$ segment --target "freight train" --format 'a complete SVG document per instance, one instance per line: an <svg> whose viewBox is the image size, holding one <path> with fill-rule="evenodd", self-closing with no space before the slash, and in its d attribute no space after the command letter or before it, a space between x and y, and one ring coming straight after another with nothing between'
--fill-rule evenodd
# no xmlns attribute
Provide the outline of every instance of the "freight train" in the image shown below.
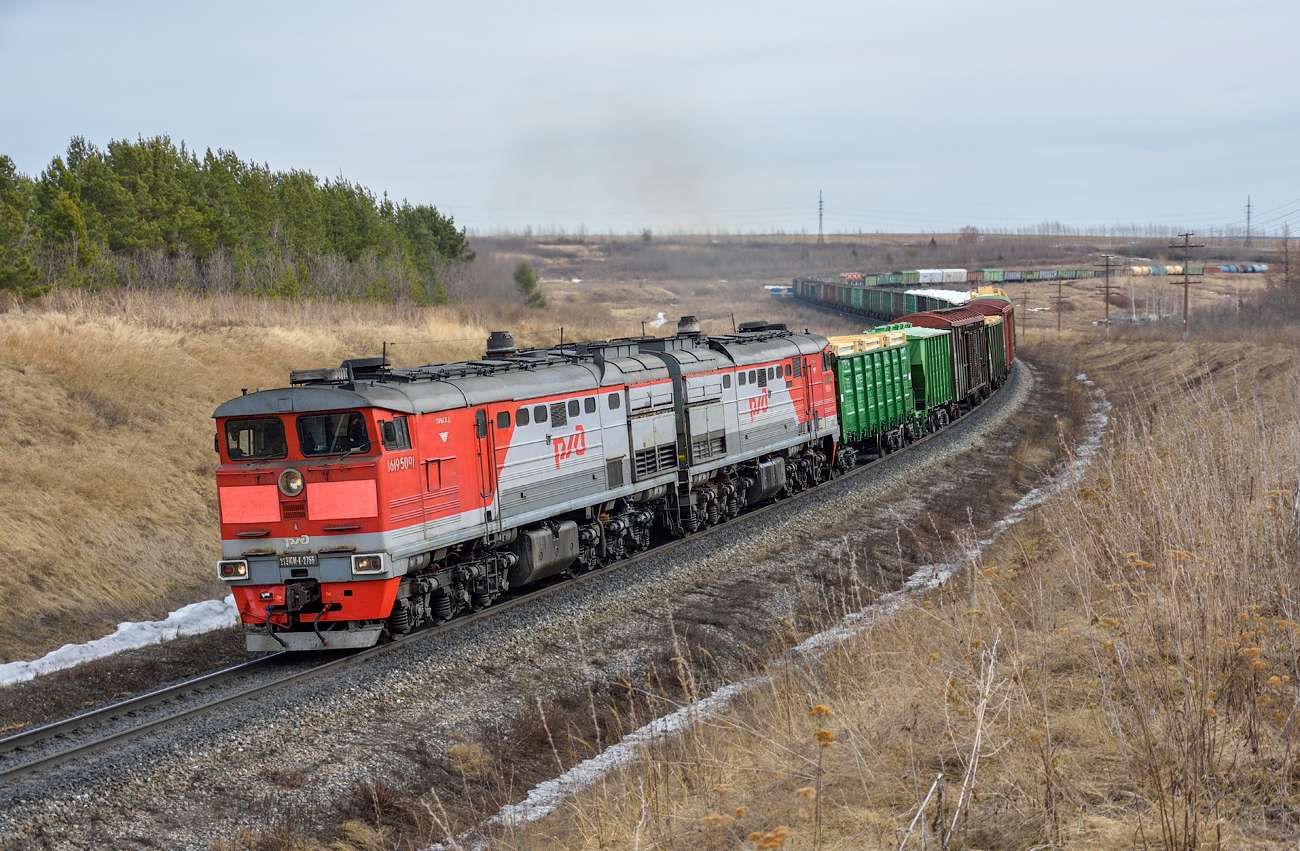
<svg viewBox="0 0 1300 851"><path fill-rule="evenodd" d="M1092 268L1027 269L981 268L977 269L946 268L908 270L874 274L851 272L838 274L837 282L843 285L861 287L906 287L926 285L968 283L981 284L1087 279L1103 276L1103 272ZM1267 263L1208 264L1191 262L1188 266L1189 274L1263 273L1270 270ZM1149 264L1115 267L1114 273L1138 276L1158 276L1183 274L1183 266L1179 264ZM821 278L820 283L833 283Z"/></svg>
<svg viewBox="0 0 1300 851"><path fill-rule="evenodd" d="M216 571L234 597L249 651L360 648L488 606L513 590L607 566L669 538L685 536L735 517L750 507L801 491L944 427L993 393L1014 367L1014 312L1009 300L987 296L958 309L921 312L861 334L831 338L761 322L742 324L733 335L706 335L686 316L672 337L620 339L520 350L505 332L492 332L484 359L397 369L384 358L349 359L339 367L294 371L288 387L243 394L216 408L217 489L223 554Z"/></svg>

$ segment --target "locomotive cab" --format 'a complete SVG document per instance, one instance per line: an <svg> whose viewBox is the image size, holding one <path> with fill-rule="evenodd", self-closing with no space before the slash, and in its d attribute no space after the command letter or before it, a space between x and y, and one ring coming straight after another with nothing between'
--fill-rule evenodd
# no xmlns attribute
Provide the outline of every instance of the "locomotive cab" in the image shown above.
<svg viewBox="0 0 1300 851"><path fill-rule="evenodd" d="M392 557L382 531L386 512L380 506L414 504L419 515L422 494L407 413L374 407L372 401L343 388L295 387L240 396L216 410L218 463L217 480L223 550L217 576L230 587L251 650L304 649L364 647L376 643L395 600L403 566Z"/></svg>

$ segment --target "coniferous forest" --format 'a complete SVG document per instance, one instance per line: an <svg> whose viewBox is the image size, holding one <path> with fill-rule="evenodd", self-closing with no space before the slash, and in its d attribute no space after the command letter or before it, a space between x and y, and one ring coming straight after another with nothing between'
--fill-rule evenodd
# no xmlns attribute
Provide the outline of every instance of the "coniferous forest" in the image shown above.
<svg viewBox="0 0 1300 851"><path fill-rule="evenodd" d="M102 150L79 136L35 178L19 173L12 159L0 153L0 290L33 296L53 287L178 289L195 292L242 293L282 297L323 296L350 299L406 299L423 304L445 302L447 273L473 259L464 230L431 205L395 202L343 178L323 180L305 170L275 171L224 150L196 152L163 136L113 141Z"/></svg>

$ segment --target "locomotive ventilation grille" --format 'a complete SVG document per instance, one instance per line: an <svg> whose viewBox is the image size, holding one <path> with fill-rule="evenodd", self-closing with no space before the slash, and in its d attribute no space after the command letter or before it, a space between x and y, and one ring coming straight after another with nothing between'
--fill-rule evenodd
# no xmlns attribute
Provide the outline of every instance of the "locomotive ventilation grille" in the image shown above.
<svg viewBox="0 0 1300 851"><path fill-rule="evenodd" d="M294 502L281 502L282 516L285 519L302 519L306 517L307 512L305 500Z"/></svg>
<svg viewBox="0 0 1300 851"><path fill-rule="evenodd" d="M693 440L691 445L692 457L696 459L702 459L725 454L725 435L721 433L715 433L706 437Z"/></svg>
<svg viewBox="0 0 1300 851"><path fill-rule="evenodd" d="M667 443L654 448L639 450L635 453L635 473L638 479L647 477L661 471L674 468L676 464L676 448L675 443Z"/></svg>

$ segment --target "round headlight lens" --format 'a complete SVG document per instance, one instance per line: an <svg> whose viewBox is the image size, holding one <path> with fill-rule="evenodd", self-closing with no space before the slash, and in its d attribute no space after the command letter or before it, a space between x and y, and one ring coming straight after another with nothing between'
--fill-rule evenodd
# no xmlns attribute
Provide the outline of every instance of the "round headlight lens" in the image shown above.
<svg viewBox="0 0 1300 851"><path fill-rule="evenodd" d="M302 475L297 469L286 469L279 475L279 489L285 496L294 497L302 493L304 486L304 480Z"/></svg>

